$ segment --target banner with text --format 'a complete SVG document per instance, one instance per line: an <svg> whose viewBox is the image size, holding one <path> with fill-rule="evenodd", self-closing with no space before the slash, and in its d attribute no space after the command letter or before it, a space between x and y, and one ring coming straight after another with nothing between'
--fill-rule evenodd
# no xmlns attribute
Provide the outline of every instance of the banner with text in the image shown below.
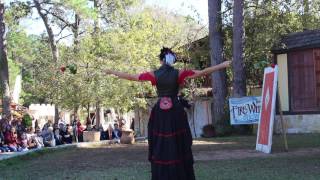
<svg viewBox="0 0 320 180"><path fill-rule="evenodd" d="M261 105L261 97L259 96L247 96L249 97L235 98L230 98L229 101L230 118L231 122L232 125L249 124L256 124L260 121L259 120Z"/></svg>

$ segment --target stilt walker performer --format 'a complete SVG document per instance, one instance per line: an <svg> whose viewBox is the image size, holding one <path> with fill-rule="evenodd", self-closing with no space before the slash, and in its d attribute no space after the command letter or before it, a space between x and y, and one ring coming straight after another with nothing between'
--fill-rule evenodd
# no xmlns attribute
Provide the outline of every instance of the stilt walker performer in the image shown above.
<svg viewBox="0 0 320 180"><path fill-rule="evenodd" d="M105 73L114 75L120 78L135 81L149 81L157 88L158 100L151 112L148 124L148 141L149 151L148 158L151 163L152 180L194 180L195 178L193 166L193 157L191 148L192 144L192 136L188 122L187 115L177 97L179 88L184 82L185 78L195 78L209 74L213 72L230 66L231 61L226 61L220 64L206 68L202 70L179 70L174 68L173 65L176 60L176 55L170 48L162 48L159 56L161 65L161 67L155 71L138 74L130 74L107 69Z"/></svg>

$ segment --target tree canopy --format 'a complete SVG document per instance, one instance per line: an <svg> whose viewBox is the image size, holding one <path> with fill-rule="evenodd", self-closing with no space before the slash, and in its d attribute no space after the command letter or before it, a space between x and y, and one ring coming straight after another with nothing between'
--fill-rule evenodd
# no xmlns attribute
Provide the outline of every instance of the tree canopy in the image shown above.
<svg viewBox="0 0 320 180"><path fill-rule="evenodd" d="M162 46L172 47L182 54L187 53L187 64L177 63L179 67L190 66L196 68L203 68L209 65L209 57L208 44L203 39L199 40L205 48L196 50L188 45L208 34L208 26L199 24L198 19L175 14L164 10L146 6L139 0L71 0L43 1L33 0L31 1L13 1L7 5L5 16L7 27L8 56L11 76L10 83L12 87L15 74L22 72L23 78L23 93L20 102L27 105L31 103L53 103L67 109L72 109L98 103L105 106L116 106L123 110L128 110L138 106L143 106L147 103L144 98L156 95L153 87L145 83L140 84L114 78L103 73L104 69L110 68L133 73L152 70L158 67L158 54ZM309 1L287 0L275 1L265 0L259 1L247 0L244 5L244 24L245 34L244 55L245 71L248 85L254 85L261 84L263 68L272 61L272 57L270 51L274 43L283 35L287 33L319 28L320 21L319 0ZM223 0L222 29L224 42L223 53L225 59L232 59L232 14L233 0ZM38 2L40 6L40 13L48 20L47 24L53 31L52 37L48 32L36 35L28 35L21 24L26 19L34 18L43 19L35 7ZM70 65L76 68L77 72L73 74L68 71L62 72L60 68ZM53 61L52 48L52 41L56 44L59 57ZM230 81L232 74L227 72Z"/></svg>
<svg viewBox="0 0 320 180"><path fill-rule="evenodd" d="M19 24L24 18L30 18L30 14L35 13L35 0L26 3L12 2L8 8L9 12L7 17L10 26L8 36L8 47L10 58L14 64L22 69L23 75L23 95L21 99L22 103L26 105L33 103L54 103L63 108L70 109L85 107L89 104L94 104L98 102L102 105L116 107L125 111L138 106L145 106L144 97L155 96L155 89L146 83L139 84L104 75L104 69L115 69L132 73L139 73L152 70L159 66L158 54L162 46L172 47L176 49L202 35L199 31L203 28L194 19L171 13L164 10L147 7L141 8L141 2L131 0L123 1L97 1L97 7L92 9L92 1L51 1L40 3L42 14L48 18L48 25L55 31L53 40L57 43L59 54L57 61L52 60L50 45L51 40L47 32L40 35L27 35ZM70 34L72 43L63 43L60 39L63 34ZM62 73L61 68L73 66L77 72L72 74L67 70ZM75 25L74 19L77 14L80 20L76 32L74 31Z"/></svg>

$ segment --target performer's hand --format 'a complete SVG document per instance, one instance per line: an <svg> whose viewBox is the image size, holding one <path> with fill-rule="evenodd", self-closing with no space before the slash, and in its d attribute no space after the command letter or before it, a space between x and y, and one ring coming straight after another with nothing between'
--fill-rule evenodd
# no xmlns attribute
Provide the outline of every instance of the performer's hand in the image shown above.
<svg viewBox="0 0 320 180"><path fill-rule="evenodd" d="M230 67L230 66L232 62L233 61L228 61L230 60L226 61L223 61L225 62L221 63L225 68Z"/></svg>

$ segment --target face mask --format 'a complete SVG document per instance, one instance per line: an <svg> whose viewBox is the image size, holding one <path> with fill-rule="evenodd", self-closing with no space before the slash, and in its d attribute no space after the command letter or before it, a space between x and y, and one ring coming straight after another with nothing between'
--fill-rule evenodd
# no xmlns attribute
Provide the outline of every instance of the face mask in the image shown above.
<svg viewBox="0 0 320 180"><path fill-rule="evenodd" d="M164 60L165 58L165 63L169 65L173 65L175 61L175 56L173 54L169 53L167 55L166 53Z"/></svg>

